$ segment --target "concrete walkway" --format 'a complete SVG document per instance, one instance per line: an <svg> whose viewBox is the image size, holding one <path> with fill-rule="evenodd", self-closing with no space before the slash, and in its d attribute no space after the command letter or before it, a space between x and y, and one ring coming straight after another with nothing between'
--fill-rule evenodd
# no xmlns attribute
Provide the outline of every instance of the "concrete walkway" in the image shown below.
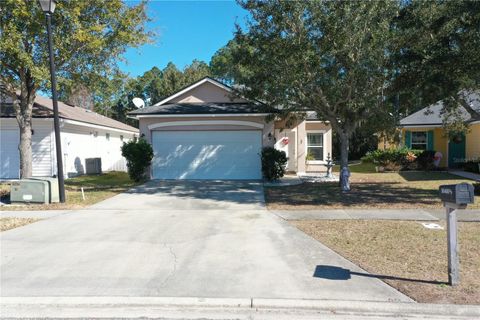
<svg viewBox="0 0 480 320"><path fill-rule="evenodd" d="M28 210L22 211L17 211L13 210L11 211L0 211L0 216L1 218L6 217L29 218L34 218L43 219L50 218L65 214L71 211L72 210L46 210L26 211Z"/></svg>
<svg viewBox="0 0 480 320"><path fill-rule="evenodd" d="M403 220L426 221L435 221L444 220L446 215L445 210L440 209L436 210L412 209L334 209L330 210L272 210L270 211L285 220L353 220L357 219L362 220ZM457 210L457 216L459 221L475 221L480 222L480 210Z"/></svg>
<svg viewBox="0 0 480 320"><path fill-rule="evenodd" d="M328 299L364 301L396 301L411 302L409 298L368 273L265 209L262 184L257 182L155 181L114 197L86 209L72 212L0 233L1 249L1 295L12 297L56 297L117 296L148 297L277 298L302 299Z"/></svg>
<svg viewBox="0 0 480 320"><path fill-rule="evenodd" d="M479 182L480 182L480 174L473 173L471 172L456 170L450 170L448 172L454 175L455 175L472 180Z"/></svg>
<svg viewBox="0 0 480 320"><path fill-rule="evenodd" d="M267 181L264 182L264 186L269 187L289 186L298 185L303 183L303 181L296 175L285 175L285 176L276 181L269 182Z"/></svg>

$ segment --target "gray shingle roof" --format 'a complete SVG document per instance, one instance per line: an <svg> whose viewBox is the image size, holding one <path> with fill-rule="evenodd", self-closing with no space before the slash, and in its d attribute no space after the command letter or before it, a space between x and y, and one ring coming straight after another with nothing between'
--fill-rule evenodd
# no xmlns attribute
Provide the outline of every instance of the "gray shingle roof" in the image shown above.
<svg viewBox="0 0 480 320"><path fill-rule="evenodd" d="M428 107L422 109L400 120L400 126L410 126L433 125L442 125L442 116L441 112L443 107L443 102L441 101ZM468 95L467 99L467 103L475 110L480 114L480 92L475 92ZM459 107L462 119L467 122L472 120L471 116L463 107Z"/></svg>
<svg viewBox="0 0 480 320"><path fill-rule="evenodd" d="M79 107L72 106L59 101L58 100L59 114L60 118L72 120L123 130L133 132L138 132L138 129L118 121L89 110ZM53 118L53 104L51 99L41 96L37 96L35 99L32 112L34 118ZM15 117L15 110L11 104L3 103L0 109L0 116L4 118L10 118Z"/></svg>
<svg viewBox="0 0 480 320"><path fill-rule="evenodd" d="M262 113L274 113L275 109L271 109L264 105L251 103L175 103L173 104L167 104L156 106L151 106L130 112L129 115L165 115L206 114L239 114Z"/></svg>

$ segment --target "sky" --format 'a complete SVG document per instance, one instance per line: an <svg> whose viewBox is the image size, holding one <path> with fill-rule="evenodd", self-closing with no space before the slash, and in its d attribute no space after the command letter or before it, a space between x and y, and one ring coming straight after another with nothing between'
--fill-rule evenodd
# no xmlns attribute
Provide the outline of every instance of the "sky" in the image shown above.
<svg viewBox="0 0 480 320"><path fill-rule="evenodd" d="M126 63L120 63L121 70L128 73L133 77L140 75L156 66L162 69L171 61L180 69L191 63L194 59L202 60L208 63L215 52L226 44L232 38L236 22L243 26L248 12L243 9L234 1L225 0L209 1L169 1L151 0L148 6L148 15L153 19L146 27L157 34L153 44L144 45L138 48L129 48L124 56ZM129 4L135 4L135 1L125 1Z"/></svg>

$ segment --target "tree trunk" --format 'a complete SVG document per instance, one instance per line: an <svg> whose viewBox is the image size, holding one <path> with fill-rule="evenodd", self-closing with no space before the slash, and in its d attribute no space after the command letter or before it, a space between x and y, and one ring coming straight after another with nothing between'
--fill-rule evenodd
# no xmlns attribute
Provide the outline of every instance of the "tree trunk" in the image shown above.
<svg viewBox="0 0 480 320"><path fill-rule="evenodd" d="M21 90L19 99L20 101L17 100L15 107L16 111L16 118L19 126L20 136L19 150L20 156L20 178L28 178L32 176L32 114L33 104L35 97L35 92L32 85L30 90Z"/></svg>
<svg viewBox="0 0 480 320"><path fill-rule="evenodd" d="M339 184L343 192L346 192L350 190L350 186L349 181L350 172L348 168L348 161L349 139L349 135L345 132L340 129L338 133L340 140L340 171Z"/></svg>
<svg viewBox="0 0 480 320"><path fill-rule="evenodd" d="M19 146L20 158L20 178L28 178L32 176L32 130L31 121L23 121L23 124L19 124L20 130L20 142Z"/></svg>
<svg viewBox="0 0 480 320"><path fill-rule="evenodd" d="M340 132L339 131L340 145L340 168L347 167L348 167L348 158L349 142L349 138L346 133Z"/></svg>

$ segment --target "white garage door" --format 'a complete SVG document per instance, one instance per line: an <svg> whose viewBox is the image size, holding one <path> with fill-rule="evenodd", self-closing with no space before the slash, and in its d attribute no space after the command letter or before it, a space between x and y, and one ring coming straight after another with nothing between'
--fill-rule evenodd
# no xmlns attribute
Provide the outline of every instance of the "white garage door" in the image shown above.
<svg viewBox="0 0 480 320"><path fill-rule="evenodd" d="M261 163L259 154L261 150L262 142L261 131L153 131L152 136L152 143L154 151L154 157L152 165L153 179L261 179Z"/></svg>
<svg viewBox="0 0 480 320"><path fill-rule="evenodd" d="M20 163L18 146L19 142L19 134L18 130L1 130L0 135L0 179L15 179L19 178L19 167Z"/></svg>

